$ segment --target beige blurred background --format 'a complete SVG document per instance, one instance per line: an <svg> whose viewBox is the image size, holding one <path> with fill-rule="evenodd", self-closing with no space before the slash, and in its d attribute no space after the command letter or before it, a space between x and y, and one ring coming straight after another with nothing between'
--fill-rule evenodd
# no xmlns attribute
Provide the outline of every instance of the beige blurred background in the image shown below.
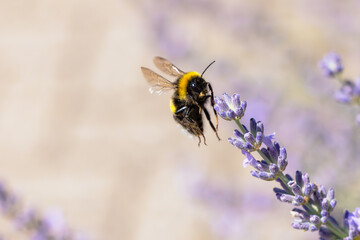
<svg viewBox="0 0 360 240"><path fill-rule="evenodd" d="M353 127L354 111L336 103L332 96L337 83L322 79L317 63L329 51L338 52L343 57L347 76L359 74L360 52L359 1L238 1L203 0L189 1L116 1L112 0L100 1L30 1L0 1L0 178L28 204L44 212L52 208L60 209L71 228L83 232L91 239L296 239L317 239L317 233L305 233L291 228L290 205L279 203L272 192L273 183L264 182L251 177L248 168L242 168L243 155L226 141L236 125L220 120L219 129L220 143L206 123L207 146L197 147L197 140L184 136L174 122L168 108L169 94L159 96L150 94L140 71L140 65L155 69L151 59L157 55L168 58L184 71L194 70L201 72L212 60L217 61L204 76L212 83L216 95L239 92L248 102L247 118L254 117L263 120L268 134L276 131L280 143L288 148L290 174L299 169L315 174L312 178L327 186L348 186L348 182L337 185L336 169L355 155L335 151L333 146L349 146L338 142L346 138ZM1 234L7 239L26 239L26 235L17 233L10 223L2 219ZM199 197L194 188L200 191L210 191L210 197L224 194L232 199L226 201ZM355 194L353 201L347 200L340 208L358 206L360 198ZM353 195L339 193L338 201L348 199ZM329 140L326 134L329 130L338 133Z"/></svg>

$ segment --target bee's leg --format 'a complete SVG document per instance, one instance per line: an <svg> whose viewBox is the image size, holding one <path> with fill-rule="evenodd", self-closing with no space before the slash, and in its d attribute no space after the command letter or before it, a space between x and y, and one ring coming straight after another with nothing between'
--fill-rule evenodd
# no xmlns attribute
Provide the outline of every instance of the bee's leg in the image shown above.
<svg viewBox="0 0 360 240"><path fill-rule="evenodd" d="M202 130L201 130L197 124L195 124L194 120L192 120L189 116L189 115L193 109L186 106L183 107L178 110L180 110L185 111L185 115L184 118L191 124L187 127L191 128L192 131L194 135L198 137L199 140L198 145L199 147L201 143L201 136L203 137L204 141L204 145L208 145L206 143L206 139L204 135Z"/></svg>
<svg viewBox="0 0 360 240"><path fill-rule="evenodd" d="M220 139L218 135L217 130L214 126L211 120L210 115L206 108L204 108L204 112L206 117L209 122L211 127L215 133L218 139L219 141Z"/></svg>
<svg viewBox="0 0 360 240"><path fill-rule="evenodd" d="M202 132L202 136L204 140L204 145L208 145L206 143L206 139L203 133ZM200 137L199 136L199 138L200 138Z"/></svg>
<svg viewBox="0 0 360 240"><path fill-rule="evenodd" d="M216 129L218 129L218 118L217 113L214 107L215 104L213 91L212 87L210 83L208 83L208 86L210 90L211 94L211 105L213 109L216 120Z"/></svg>
<svg viewBox="0 0 360 240"><path fill-rule="evenodd" d="M208 145L206 143L206 139L203 133L201 133L202 136L204 140L204 145ZM200 147L201 139L200 135L197 135L198 139L199 139L198 146L199 147Z"/></svg>
<svg viewBox="0 0 360 240"><path fill-rule="evenodd" d="M199 108L199 114L201 114L202 108L198 103L199 102L197 102L192 98L194 97L188 96L188 98L189 98L191 103L195 105Z"/></svg>
<svg viewBox="0 0 360 240"><path fill-rule="evenodd" d="M175 115L179 115L180 112L182 116L183 114L183 117L187 119L190 123L194 123L194 122L190 117L189 119L189 115L191 111L191 109L189 107L185 106L184 106L180 108L175 112ZM183 112L185 113L182 113Z"/></svg>
<svg viewBox="0 0 360 240"><path fill-rule="evenodd" d="M192 109L186 106L183 107L185 111L185 116L184 116L190 123L194 123L194 122L189 116L190 113Z"/></svg>
<svg viewBox="0 0 360 240"><path fill-rule="evenodd" d="M202 108L197 102L194 102L194 103L199 109L199 114L201 114Z"/></svg>

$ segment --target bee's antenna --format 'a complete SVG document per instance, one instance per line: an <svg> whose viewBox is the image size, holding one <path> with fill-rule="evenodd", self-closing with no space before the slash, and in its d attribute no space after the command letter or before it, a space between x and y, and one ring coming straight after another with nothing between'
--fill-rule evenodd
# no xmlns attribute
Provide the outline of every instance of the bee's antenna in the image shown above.
<svg viewBox="0 0 360 240"><path fill-rule="evenodd" d="M201 78L205 72L215 61L214 61L210 63L205 69L201 75Z"/></svg>

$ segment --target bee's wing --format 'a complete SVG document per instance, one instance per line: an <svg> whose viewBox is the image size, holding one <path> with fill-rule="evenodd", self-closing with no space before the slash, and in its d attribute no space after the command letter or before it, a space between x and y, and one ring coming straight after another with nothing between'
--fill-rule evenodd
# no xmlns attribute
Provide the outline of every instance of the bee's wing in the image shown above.
<svg viewBox="0 0 360 240"><path fill-rule="evenodd" d="M171 63L171 62L164 58L158 56L153 59L154 63L157 67L157 68L163 72L172 76L179 77L185 74L185 72L184 72Z"/></svg>
<svg viewBox="0 0 360 240"><path fill-rule="evenodd" d="M141 67L142 72L145 78L151 87L149 89L151 93L156 92L154 93L160 94L166 91L176 89L176 84L173 84L175 83L169 81L160 75L145 67Z"/></svg>

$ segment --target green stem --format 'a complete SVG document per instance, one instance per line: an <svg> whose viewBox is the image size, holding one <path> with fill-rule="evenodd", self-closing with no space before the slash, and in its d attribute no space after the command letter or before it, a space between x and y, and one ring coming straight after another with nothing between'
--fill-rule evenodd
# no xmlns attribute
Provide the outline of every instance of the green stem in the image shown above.
<svg viewBox="0 0 360 240"><path fill-rule="evenodd" d="M321 211L318 206L308 203L305 203L307 204L303 204L309 209L310 213L310 214L314 215L318 215L318 216L322 215L320 213Z"/></svg>
<svg viewBox="0 0 360 240"><path fill-rule="evenodd" d="M340 228L336 225L335 226L332 222L328 220L325 224L328 229L334 234L341 239L342 239L348 236L344 230Z"/></svg>
<svg viewBox="0 0 360 240"><path fill-rule="evenodd" d="M243 134L247 133L246 132L246 130L243 125L242 125L238 119L236 119L234 120L240 129Z"/></svg>
<svg viewBox="0 0 360 240"><path fill-rule="evenodd" d="M281 172L280 171L279 178L284 184L287 188L289 193L291 193L291 195L295 195L292 193L292 189L288 186L289 179L288 181L287 177Z"/></svg>
<svg viewBox="0 0 360 240"><path fill-rule="evenodd" d="M272 163L270 159L260 150L257 150L257 151L259 154L263 159L265 161L269 164Z"/></svg>

